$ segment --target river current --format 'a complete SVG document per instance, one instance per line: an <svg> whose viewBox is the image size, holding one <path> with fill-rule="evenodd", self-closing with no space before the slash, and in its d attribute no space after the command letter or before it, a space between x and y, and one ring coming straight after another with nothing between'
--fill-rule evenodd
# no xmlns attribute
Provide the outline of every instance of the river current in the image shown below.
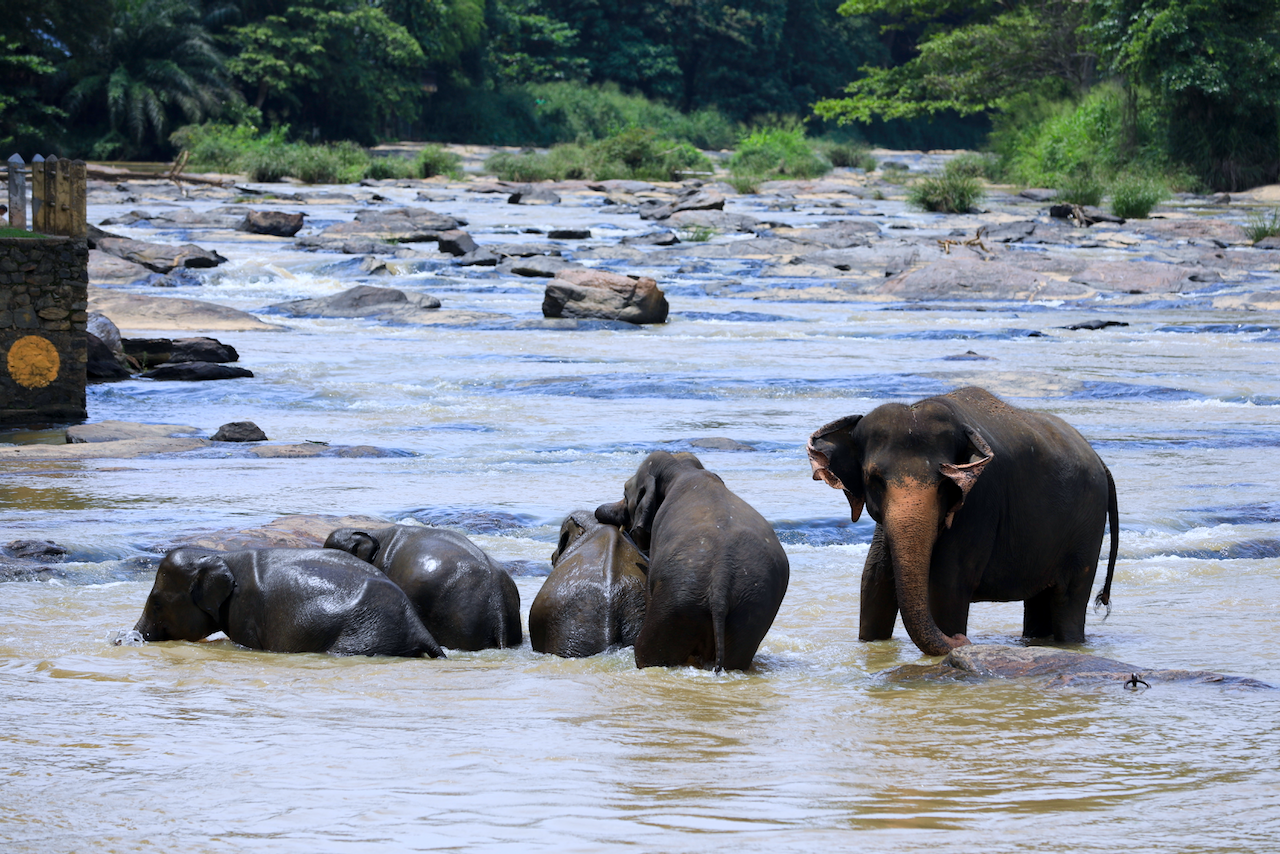
<svg viewBox="0 0 1280 854"><path fill-rule="evenodd" d="M956 682L892 681L884 671L922 659L900 624L891 642L857 641L858 582L873 523L850 523L842 494L810 479L805 438L831 419L978 384L1016 405L1060 415L1091 440L1115 475L1122 534L1110 618L1091 613L1085 651L1149 668L1206 669L1280 684L1280 504L1272 477L1280 460L1280 316L1218 309L1192 297L1139 304L943 303L754 298L756 262L737 260L651 270L671 299L670 323L631 330L534 330L545 282L391 261L391 273L365 274L357 260L236 234L112 228L131 237L207 245L231 259L197 285L144 292L208 300L257 313L283 331L212 333L236 348L255 379L201 383L120 382L89 387L89 419L192 425L209 434L226 421L254 420L273 441L368 445L403 452L379 458L259 459L235 449L120 460L5 463L0 489L2 540L49 539L69 549L66 579L0 584L0 843L6 851L370 852L415 850L1044 852L1232 852L1272 850L1280 836L1280 692L1204 686L1050 688L1021 681ZM290 513L359 514L452 526L524 571L516 577L526 617L566 513L616 499L641 458L654 449L691 450L776 527L791 559L791 588L750 672L719 675L689 668L636 670L629 649L568 661L522 649L453 653L444 661L263 654L216 641L115 647L110 637L135 623L152 581L159 545L198 531L251 527ZM495 312L506 321L448 328L278 316L262 310L284 300L333 294L360 282L435 294L447 308ZM534 209L461 192L454 200L419 204L467 219L478 242L509 242L526 226L588 225L602 244L652 227L586 204ZM1020 643L1021 605L975 603L968 630L974 642ZM952 223L871 200L886 221L944 233ZM312 221L349 219L358 205L312 211ZM1062 327L1101 317L1129 325L1075 332ZM143 204L92 204L91 222ZM722 436L751 450L711 450L691 443ZM0 442L57 441L57 433L0 434ZM770 216L808 225L816 216L802 206Z"/></svg>

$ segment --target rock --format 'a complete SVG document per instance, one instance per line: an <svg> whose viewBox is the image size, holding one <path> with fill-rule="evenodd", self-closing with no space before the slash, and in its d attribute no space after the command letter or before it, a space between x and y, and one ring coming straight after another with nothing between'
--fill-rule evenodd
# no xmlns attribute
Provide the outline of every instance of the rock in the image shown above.
<svg viewBox="0 0 1280 854"><path fill-rule="evenodd" d="M1045 202L1053 200L1057 195L1057 191L1053 189L1041 188L1028 188L1021 191L1018 195L1023 198L1029 199L1036 202Z"/></svg>
<svg viewBox="0 0 1280 854"><path fill-rule="evenodd" d="M241 223L237 226L238 230L251 233L282 237L293 237L304 225L304 213L288 213L277 211L256 211L250 210L244 217Z"/></svg>
<svg viewBox="0 0 1280 854"><path fill-rule="evenodd" d="M659 231L637 236L625 237L619 242L623 245L671 246L681 242L677 234L673 231Z"/></svg>
<svg viewBox="0 0 1280 854"><path fill-rule="evenodd" d="M972 299L976 298L1029 300L1039 298L1083 298L1092 292L1083 287L1068 285L1040 274L998 261L985 261L957 258L933 262L913 271L890 278L877 289L879 293L910 299Z"/></svg>
<svg viewBox="0 0 1280 854"><path fill-rule="evenodd" d="M654 185L648 182L622 179L612 179L588 184L587 189L599 192L619 192L632 194L652 191L656 189Z"/></svg>
<svg viewBox="0 0 1280 854"><path fill-rule="evenodd" d="M468 233L459 229L453 229L440 232L437 243L438 250L455 256L464 256L478 249L478 245Z"/></svg>
<svg viewBox="0 0 1280 854"><path fill-rule="evenodd" d="M153 227L205 228L212 229L235 229L239 227L250 210L247 206L241 205L218 206L205 212L183 208L171 211L166 211L146 217Z"/></svg>
<svg viewBox="0 0 1280 854"><path fill-rule="evenodd" d="M586 269L580 265L559 257L536 255L528 257L513 257L505 258L498 266L498 273L528 277L552 278L565 271Z"/></svg>
<svg viewBox="0 0 1280 854"><path fill-rule="evenodd" d="M496 266L501 259L501 256L490 248L482 245L458 258L456 262L459 266Z"/></svg>
<svg viewBox="0 0 1280 854"><path fill-rule="evenodd" d="M359 285L332 296L319 298L298 300L272 305L272 309L294 317L370 318L385 321L413 322L420 314L438 309L442 303L434 296L418 293L406 293L396 289Z"/></svg>
<svg viewBox="0 0 1280 854"><path fill-rule="evenodd" d="M547 237L554 240L583 240L592 238L592 234L591 229L565 228L559 229L552 229L548 232Z"/></svg>
<svg viewBox="0 0 1280 854"><path fill-rule="evenodd" d="M268 437L255 423L248 421L230 422L219 427L215 434L211 437L211 441L220 442L257 442L268 441Z"/></svg>
<svg viewBox="0 0 1280 854"><path fill-rule="evenodd" d="M1136 230L1149 235L1165 238L1213 242L1223 246L1231 244L1250 244L1249 236L1242 226L1222 220L1195 218L1197 219L1144 220L1136 226Z"/></svg>
<svg viewBox="0 0 1280 854"><path fill-rule="evenodd" d="M85 369L87 379L106 381L124 379L130 377L130 372L116 357L108 345L92 332L86 332L87 344L87 358Z"/></svg>
<svg viewBox="0 0 1280 854"><path fill-rule="evenodd" d="M202 337L180 339L156 338L132 338L122 339L122 345L126 355L144 365L203 361L221 363L238 361L238 352L232 347L211 338Z"/></svg>
<svg viewBox="0 0 1280 854"><path fill-rule="evenodd" d="M1130 323L1111 320L1106 320L1096 319L1061 327L1068 330L1099 330L1112 327L1127 327Z"/></svg>
<svg viewBox="0 0 1280 854"><path fill-rule="evenodd" d="M546 288L543 305L544 318L591 318L623 321L636 324L665 322L669 309L665 296L654 279L646 277L626 276L599 270L580 269L560 272Z"/></svg>
<svg viewBox="0 0 1280 854"><path fill-rule="evenodd" d="M1213 195L1209 200L1213 204L1229 204L1232 200L1230 194L1224 192Z"/></svg>
<svg viewBox="0 0 1280 854"><path fill-rule="evenodd" d="M725 197L716 191L699 188L690 188L678 194L672 202L642 209L640 213L640 218L648 220L661 220L669 218L674 214L685 211L696 211L723 210L725 202Z"/></svg>
<svg viewBox="0 0 1280 854"><path fill-rule="evenodd" d="M886 277L899 275L920 261L920 248L912 245L898 246L881 245L872 247L857 247L823 250L800 255L792 263L834 267L839 270Z"/></svg>
<svg viewBox="0 0 1280 854"><path fill-rule="evenodd" d="M706 450L735 451L757 451L754 447L726 437L710 437L689 440L689 445L695 448Z"/></svg>
<svg viewBox="0 0 1280 854"><path fill-rule="evenodd" d="M152 271L140 264L120 258L97 249L90 249L88 261L88 281L94 284L128 284L151 275Z"/></svg>
<svg viewBox="0 0 1280 854"><path fill-rule="evenodd" d="M243 368L207 362L184 362L175 364L163 364L140 375L142 378L160 381L207 381L243 378L253 378L253 372Z"/></svg>
<svg viewBox="0 0 1280 854"><path fill-rule="evenodd" d="M719 210L686 210L673 213L663 224L678 228L711 228L723 233L740 232L755 232L762 228L764 223L754 217L744 214L732 213Z"/></svg>
<svg viewBox="0 0 1280 854"><path fill-rule="evenodd" d="M1267 250L1275 250L1280 249L1280 235L1274 235L1263 238L1252 244L1253 248Z"/></svg>
<svg viewBox="0 0 1280 854"><path fill-rule="evenodd" d="M1124 224L1125 219L1107 214L1099 208L1092 206L1084 206L1068 204L1056 204L1049 207L1049 215L1054 218L1075 220L1077 224L1085 227L1100 222Z"/></svg>
<svg viewBox="0 0 1280 854"><path fill-rule="evenodd" d="M982 235L982 240L992 242L1021 242L1024 238L1028 237L1035 231L1037 224L1034 220L1027 220L1018 222L1002 223L987 227Z"/></svg>
<svg viewBox="0 0 1280 854"><path fill-rule="evenodd" d="M283 328L265 323L245 312L216 304L195 300L170 297L154 297L89 287L89 309L107 315L119 327L126 330L279 331Z"/></svg>
<svg viewBox="0 0 1280 854"><path fill-rule="evenodd" d="M532 185L525 185L518 189L507 198L508 204L557 204L561 203L561 197L550 189Z"/></svg>
<svg viewBox="0 0 1280 854"><path fill-rule="evenodd" d="M107 317L99 312L94 311L87 314L86 331L93 334L105 344L111 352L114 358L123 365L125 364L125 353L120 332L114 323Z"/></svg>
<svg viewBox="0 0 1280 854"><path fill-rule="evenodd" d="M154 272L167 273L178 267L203 268L214 267L228 260L217 253L192 244L176 246L153 243L123 238L108 237L97 240L96 247L100 251L140 265Z"/></svg>
<svg viewBox="0 0 1280 854"><path fill-rule="evenodd" d="M86 444L48 445L41 444L0 447L0 459L22 460L54 460L117 459L185 452L208 447L211 443L207 439L191 437L177 438L159 438L127 439Z"/></svg>
<svg viewBox="0 0 1280 854"><path fill-rule="evenodd" d="M44 540L16 540L10 542L0 550L5 556L22 560L29 560L44 563L57 563L63 561L67 553L67 549L50 541Z"/></svg>
<svg viewBox="0 0 1280 854"><path fill-rule="evenodd" d="M227 529L191 535L160 546L165 551L178 547L199 547L222 551L229 551L256 548L307 548L322 547L329 534L338 528L375 526L382 527L394 524L391 520L368 516L338 516L314 514L284 516L258 527L243 529Z"/></svg>
<svg viewBox="0 0 1280 854"><path fill-rule="evenodd" d="M1111 659L1049 647L1020 647L990 644L970 644L951 651L940 663L932 665L908 665L886 672L883 676L891 680L993 678L1039 680L1043 687L1054 688L1072 686L1105 686L1120 690L1151 690L1163 684L1203 684L1252 689L1275 689L1272 685L1251 678L1228 676L1214 672L1146 668Z"/></svg>
<svg viewBox="0 0 1280 854"><path fill-rule="evenodd" d="M853 247L864 247L870 245L870 239L880 235L880 229L875 223L847 220L843 220L813 228L774 228L773 235L807 243L817 244L834 249L841 249Z"/></svg>
<svg viewBox="0 0 1280 854"><path fill-rule="evenodd" d="M436 242L442 232L455 231L465 224L462 220L422 208L407 207L388 210L371 210L358 212L353 222L335 224L324 229L315 237L318 245L323 248L336 242L340 245L359 239L383 243L391 242ZM350 254L367 254L363 252Z"/></svg>
<svg viewBox="0 0 1280 854"><path fill-rule="evenodd" d="M77 425L67 428L66 435L68 444L116 442L130 440L161 438L169 438L198 433L198 429L192 426L146 424L113 420Z"/></svg>
<svg viewBox="0 0 1280 854"><path fill-rule="evenodd" d="M991 361L996 359L992 357L981 355L972 350L969 350L962 354L950 355L942 357L945 361Z"/></svg>
<svg viewBox="0 0 1280 854"><path fill-rule="evenodd" d="M1082 271L1071 276L1071 281L1102 290L1130 293L1175 293L1181 291L1183 284L1194 271L1173 265L1142 261L1101 261L1090 264Z"/></svg>

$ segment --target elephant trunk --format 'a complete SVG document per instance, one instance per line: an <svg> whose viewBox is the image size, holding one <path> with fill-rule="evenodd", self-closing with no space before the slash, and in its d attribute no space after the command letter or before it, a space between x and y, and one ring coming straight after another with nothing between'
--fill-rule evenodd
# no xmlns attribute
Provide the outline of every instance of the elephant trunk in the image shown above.
<svg viewBox="0 0 1280 854"><path fill-rule="evenodd" d="M885 532L890 545L898 603L904 624L913 642L927 655L944 655L954 648L969 643L963 635L949 637L942 632L933 618L929 604L929 585L932 551L941 523L941 508L936 488L926 485L914 485L890 490L886 497Z"/></svg>

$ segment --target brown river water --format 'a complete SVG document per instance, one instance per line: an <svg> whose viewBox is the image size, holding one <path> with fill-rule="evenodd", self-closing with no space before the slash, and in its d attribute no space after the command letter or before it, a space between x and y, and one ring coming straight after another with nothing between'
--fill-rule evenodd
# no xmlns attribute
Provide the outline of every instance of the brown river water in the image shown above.
<svg viewBox="0 0 1280 854"><path fill-rule="evenodd" d="M803 443L812 429L837 417L978 383L1018 405L1060 414L1093 442L1116 476L1122 540L1110 618L1091 614L1085 651L1151 668L1205 669L1280 684L1280 508L1273 477L1280 461L1280 317L1215 309L1194 295L1133 306L986 303L923 305L740 298L755 269L741 260L655 270L672 303L671 323L632 331L396 326L361 320L284 319L262 308L367 282L436 294L446 306L537 319L544 281L472 276L448 265L402 265L375 279L346 258L219 231L161 231L140 226L112 230L131 236L212 246L232 260L199 284L138 292L205 299L256 312L288 332L223 332L255 379L200 384L129 381L90 388L90 418L194 425L209 434L226 421L255 420L274 441L366 444L404 452L376 459L258 459L237 448L149 458L4 464L0 486L0 540L49 538L70 551L59 578L0 584L0 846L6 852L710 851L1081 852L1265 852L1280 843L1280 691L1196 685L1049 687L1024 680L954 682L896 681L884 672L923 659L900 626L891 642L857 641L858 583L872 528L866 517L852 526L841 494L811 480ZM628 649L574 661L518 650L452 653L445 661L264 654L221 641L114 646L110 639L138 619L161 544L193 532L256 525L289 513L365 514L455 526L503 561L523 562L517 581L526 618L564 514L621 497L622 483L648 451L728 436L755 451L697 450L702 461L776 526L791 559L791 588L750 672L718 675L689 668L636 670ZM652 226L581 204L529 210L463 194L429 208L467 216L477 241L511 241L528 224L589 225L607 242ZM968 635L976 642L1019 643L1020 605L980 603L973 607ZM885 220L920 228L951 226L881 201ZM1067 332L1062 326L1101 316L1129 326ZM148 202L93 204L91 222ZM56 441L57 433L13 433L0 441ZM312 218L348 219L356 208L336 206ZM1261 273L1240 288L1276 289ZM990 361L950 360L972 349Z"/></svg>

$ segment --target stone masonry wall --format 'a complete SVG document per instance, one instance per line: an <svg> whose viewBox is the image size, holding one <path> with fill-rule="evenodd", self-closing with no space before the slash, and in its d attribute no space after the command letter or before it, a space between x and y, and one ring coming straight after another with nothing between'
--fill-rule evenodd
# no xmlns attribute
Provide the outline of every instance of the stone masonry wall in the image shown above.
<svg viewBox="0 0 1280 854"><path fill-rule="evenodd" d="M87 245L83 239L54 237L0 239L0 424L31 424L43 422L83 420L86 416Z"/></svg>

